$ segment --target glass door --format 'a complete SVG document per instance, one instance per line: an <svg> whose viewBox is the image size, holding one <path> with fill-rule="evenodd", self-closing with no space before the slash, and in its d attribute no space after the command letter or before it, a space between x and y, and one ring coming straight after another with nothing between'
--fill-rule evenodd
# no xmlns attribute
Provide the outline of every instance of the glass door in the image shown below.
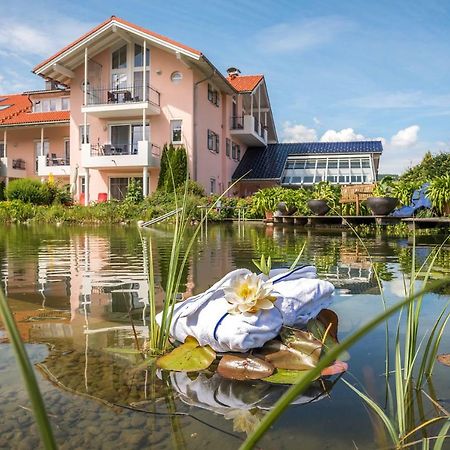
<svg viewBox="0 0 450 450"><path fill-rule="evenodd" d="M129 88L128 84L127 45L125 45L112 52L111 67L111 90L108 95L108 102L123 102L125 94Z"/></svg>
<svg viewBox="0 0 450 450"><path fill-rule="evenodd" d="M144 140L143 132L143 128L142 125L140 125L134 124L136 125L132 125L132 154L137 154L138 152L138 142ZM146 125L145 132L145 139L146 141L150 141L150 129L149 125Z"/></svg>
<svg viewBox="0 0 450 450"><path fill-rule="evenodd" d="M49 141L45 140L44 139L43 146L43 154L41 151L41 141L36 141L35 144L35 170L37 173L38 169L38 157L42 154L46 156L48 162L49 154Z"/></svg>
<svg viewBox="0 0 450 450"><path fill-rule="evenodd" d="M130 154L129 148L130 146L130 125L113 125L110 127L111 143L111 154Z"/></svg>

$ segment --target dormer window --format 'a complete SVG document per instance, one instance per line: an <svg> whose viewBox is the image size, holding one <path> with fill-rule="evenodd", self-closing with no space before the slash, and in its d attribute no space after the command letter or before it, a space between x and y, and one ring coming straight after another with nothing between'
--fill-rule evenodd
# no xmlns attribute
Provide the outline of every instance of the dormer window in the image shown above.
<svg viewBox="0 0 450 450"><path fill-rule="evenodd" d="M214 89L212 85L208 83L208 100L212 103L217 106L219 106L219 99L220 95L218 91L215 89Z"/></svg>

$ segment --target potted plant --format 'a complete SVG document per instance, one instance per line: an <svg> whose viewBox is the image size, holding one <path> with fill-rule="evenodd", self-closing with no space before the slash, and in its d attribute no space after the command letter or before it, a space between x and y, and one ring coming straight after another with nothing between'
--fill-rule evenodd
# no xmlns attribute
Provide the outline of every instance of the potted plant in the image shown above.
<svg viewBox="0 0 450 450"><path fill-rule="evenodd" d="M392 177L384 177L381 181L377 182L371 197L367 198L366 203L372 212L373 215L380 216L385 216L391 213L396 207L398 203L398 199L392 195L393 191L393 181Z"/></svg>
<svg viewBox="0 0 450 450"><path fill-rule="evenodd" d="M297 191L296 189L285 188L281 188L280 193L280 201L277 205L275 215L287 216L292 215L297 211L297 204L298 196L296 195Z"/></svg>
<svg viewBox="0 0 450 450"><path fill-rule="evenodd" d="M339 199L339 188L333 187L329 182L321 181L315 185L311 195L311 199L307 203L310 210L316 215L324 215L328 213L332 206L334 209Z"/></svg>
<svg viewBox="0 0 450 450"><path fill-rule="evenodd" d="M439 215L450 215L450 174L447 174L440 177L437 177L431 180L430 185L427 190L426 196L429 198L433 207Z"/></svg>
<svg viewBox="0 0 450 450"><path fill-rule="evenodd" d="M273 214L279 201L279 193L277 188L267 188L257 191L253 196L253 206L256 212L261 215L264 215L267 220L273 219Z"/></svg>

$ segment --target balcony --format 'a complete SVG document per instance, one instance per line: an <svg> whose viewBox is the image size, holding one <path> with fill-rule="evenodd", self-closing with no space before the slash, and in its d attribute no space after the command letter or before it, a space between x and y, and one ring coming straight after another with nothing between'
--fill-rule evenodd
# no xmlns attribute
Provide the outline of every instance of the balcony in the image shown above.
<svg viewBox="0 0 450 450"><path fill-rule="evenodd" d="M8 157L2 157L0 160L0 176L4 177L13 178L26 178L26 164L24 160L19 158L15 159Z"/></svg>
<svg viewBox="0 0 450 450"><path fill-rule="evenodd" d="M131 86L129 87L122 87L115 89L93 88L88 91L87 100L87 105L82 107L82 111L99 118L126 117L131 117L141 115L143 110L145 110L146 115L159 115L161 111L160 106L160 93L148 85L145 94L145 100L142 86Z"/></svg>
<svg viewBox="0 0 450 450"><path fill-rule="evenodd" d="M235 116L231 118L231 129L230 134L244 144L248 146L263 146L267 145L267 130L253 115L245 115L243 116Z"/></svg>
<svg viewBox="0 0 450 450"><path fill-rule="evenodd" d="M70 176L70 160L64 157L60 157L53 153L49 155L39 155L38 158L37 170L38 176Z"/></svg>
<svg viewBox="0 0 450 450"><path fill-rule="evenodd" d="M159 168L161 151L159 147L147 141L138 141L136 146L127 144L119 145L106 144L100 145L82 144L82 166L88 168L114 168L118 167L122 168L145 167Z"/></svg>

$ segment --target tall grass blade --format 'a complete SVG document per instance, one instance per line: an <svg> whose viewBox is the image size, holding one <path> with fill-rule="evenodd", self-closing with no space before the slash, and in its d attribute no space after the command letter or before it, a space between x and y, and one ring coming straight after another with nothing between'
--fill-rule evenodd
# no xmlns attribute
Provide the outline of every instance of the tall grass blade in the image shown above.
<svg viewBox="0 0 450 450"><path fill-rule="evenodd" d="M290 388L277 402L271 411L267 413L253 432L247 438L241 447L241 450L250 450L259 441L264 434L290 404L293 401L305 390L316 377L320 376L321 371L333 362L343 351L348 349L373 329L385 321L391 316L416 299L420 295L432 289L442 287L450 284L450 280L442 280L431 283L428 287L426 291L421 291L413 296L409 296L400 302L393 306L388 308L352 334L346 338L338 345L334 347L323 356L315 368L311 370L297 383Z"/></svg>
<svg viewBox="0 0 450 450"><path fill-rule="evenodd" d="M379 406L379 405L368 396L358 389L352 385L346 380L342 379L343 382L352 390L365 401L370 408L374 411L384 424L394 445L397 445L399 441L398 434L397 429L396 431L395 425L382 409Z"/></svg>
<svg viewBox="0 0 450 450"><path fill-rule="evenodd" d="M57 449L52 430L46 411L45 407L37 382L33 369L27 354L25 348L8 303L1 288L0 291L0 316L5 327L9 335L11 343L29 395L39 432L45 449L50 450Z"/></svg>
<svg viewBox="0 0 450 450"><path fill-rule="evenodd" d="M447 433L450 428L450 417L443 426L438 434L433 450L442 450L442 447L447 436Z"/></svg>

